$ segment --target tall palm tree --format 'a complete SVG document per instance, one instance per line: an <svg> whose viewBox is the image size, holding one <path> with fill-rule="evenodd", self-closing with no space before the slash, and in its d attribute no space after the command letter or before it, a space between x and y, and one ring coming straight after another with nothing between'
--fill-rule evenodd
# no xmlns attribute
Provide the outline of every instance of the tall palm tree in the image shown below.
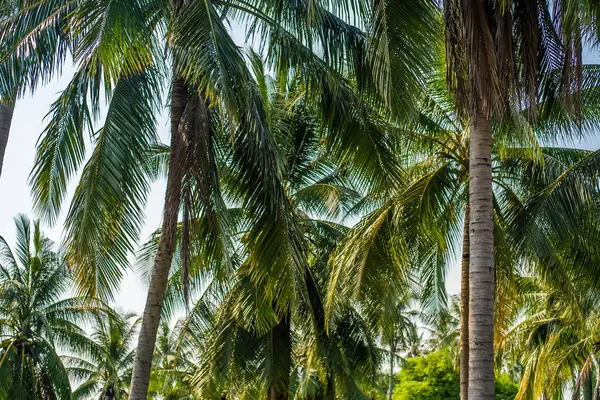
<svg viewBox="0 0 600 400"><path fill-rule="evenodd" d="M112 313L96 318L91 335L94 347L83 357L71 356L63 358L70 376L81 383L73 392L71 396L72 400L84 399L119 400L127 399L134 354L134 345L140 320L135 314L129 313L124 314Z"/></svg>
<svg viewBox="0 0 600 400"><path fill-rule="evenodd" d="M582 37L595 34L595 26L589 23L595 16L595 10L587 9L581 4L567 0L558 2L543 1L534 5L523 1L496 2L484 0L473 2L448 0L443 3L446 39L447 68L450 86L454 92L459 109L468 119L471 132L469 154L470 253L469 362L469 399L492 399L494 392L494 371L493 354L494 332L494 226L492 185L492 124L515 112L521 112L525 105L536 104L540 98L559 87L576 110L580 103L580 98L577 94L570 99L569 92L573 87L581 88ZM561 83L548 77L553 74L562 75ZM528 117L535 118L535 106Z"/></svg>
<svg viewBox="0 0 600 400"><path fill-rule="evenodd" d="M411 267L419 266L420 280L423 284L423 299L428 309L443 310L445 301L444 270L452 261L462 236L461 319L461 352L460 365L462 398L466 398L469 372L467 319L469 308L469 202L468 198L470 129L463 119L456 117L453 107L435 81L424 101L418 128L403 128L398 147L401 160L405 160L404 183L386 190L376 189L356 211L370 211L342 244L334 260L337 270L331 283L330 293L345 292L339 299L353 297L358 293L370 307L374 304L383 304L388 293L400 293L402 287L410 284ZM556 204L585 205L594 189L595 156L589 152L586 157L577 149L561 149L541 146L540 140L551 143L562 137L572 137L574 125L563 112L547 110L542 123L533 126L518 114L511 124L497 127L492 157L495 213L496 251L499 256L495 275L498 298L496 312L499 332L506 299L502 298L510 284L511 271L518 265L517 260L548 258L540 247L540 237L525 235L533 226L551 218L543 215L549 211L556 222L552 227L572 236L581 229L573 227L576 220L567 216L573 213ZM592 77L587 79L582 96L590 106L583 106L581 119L586 127L597 123L596 101L597 85ZM561 188L552 201L535 201L540 207L526 206L527 202L545 190L548 194L555 192L549 188L564 173ZM583 76L594 77L597 66L586 66ZM537 263L545 275L552 266L548 261ZM585 194L577 194L580 187L586 187ZM581 167L571 168L575 162L582 162ZM530 215L525 219L525 207ZM540 134L539 141L532 133ZM519 238L511 237L516 231ZM563 217L556 215L561 209Z"/></svg>
<svg viewBox="0 0 600 400"><path fill-rule="evenodd" d="M20 215L15 218L17 231L15 252L11 251L4 238L0 238L0 399L43 398L69 399L71 388L67 371L57 351L87 352L93 347L80 325L99 311L82 298L66 297L72 284L66 265L59 254L53 248L53 243L42 234L38 221L32 224L26 216Z"/></svg>
<svg viewBox="0 0 600 400"><path fill-rule="evenodd" d="M50 121L41 140L32 182L36 207L50 222L56 219L66 191L66 184L83 162L85 153L84 132L91 133L95 151L86 166L67 217L66 229L68 257L83 290L88 294L109 297L119 281L130 250L142 223L143 207L148 188L148 178L141 168L155 140L155 118L165 81L170 83L172 147L162 231L163 240L156 258L155 278L150 286L147 311L144 315L133 378L132 398L143 398L147 387L152 355L175 238L175 228L180 210L192 219L191 210L185 206L193 196L203 199L201 207L217 217L220 200L219 187L215 184L211 127L213 111L219 109L225 115L236 149L231 155L241 174L237 178L244 185L241 202L253 212L256 222L249 241L270 271L276 270L274 254L285 254L295 244L286 242L287 234L274 234L280 241L266 243L264 232L295 228L281 181L281 172L263 105L244 58L227 31L224 19L253 20L252 29L270 39L269 59L282 74L300 74L309 87L325 87L323 105L330 116L330 126L345 120L342 112L353 113L357 108L347 107L335 82L345 81L343 59L352 60L352 72L363 77L367 70L362 60L367 43L363 34L323 6L314 7L304 2L277 4L270 2L203 2L182 1L162 2L131 1L117 3L107 0L97 3L81 0L63 6L51 1L38 2L17 15L6 30L16 32L11 42L24 43L32 32L44 31L65 13L70 17L62 30L72 35L73 53L79 66L74 78L52 107ZM358 155L356 143L374 144L352 134L342 140L332 138L332 143L347 153ZM111 100L103 128L96 132L91 129L98 116L100 94L103 90ZM209 242L216 243L225 223L216 219ZM367 165L370 158L361 153L357 158ZM291 266L298 258L289 253L287 261ZM344 15L358 15L341 6ZM331 132L345 132L345 124ZM417 76L417 69L406 72L411 76ZM276 244L282 251L271 251Z"/></svg>
<svg viewBox="0 0 600 400"><path fill-rule="evenodd" d="M255 255L243 245L231 259L239 259L235 283L229 283L214 305L208 306L201 301L194 306L186 323L193 332L183 329L186 343L205 349L200 357L200 368L195 379L204 396L219 396L225 392L285 399L295 387L307 396L317 395L315 391L332 393L336 390L359 390L353 380L365 375L365 370L350 377L350 371L364 361L369 351L351 356L343 352L352 348L351 342L363 349L369 349L370 332L364 329L366 342L350 337L352 330L360 332L362 323L359 315L347 309L345 322L332 323L330 336L326 333L322 299L322 284L327 281L327 258L343 228L329 220L341 216L360 196L348 183L350 178L326 151L321 139L323 132L302 90L291 90L298 83L276 82L264 74L264 65L255 53L252 64L267 107L270 125L278 144L278 151L283 162L286 190L304 232L308 248L303 255L308 265L299 270L285 270L278 273L289 282L289 289L271 300L269 281L254 283L251 276L265 266L251 264ZM240 209L231 209L231 218L236 213L243 217L237 235L244 244L253 221ZM182 270L181 266L174 271L172 285L167 293L168 305L182 287L178 284ZM231 178L235 170L222 169L225 193L235 193L236 188ZM289 308L279 309L276 303L281 296L295 296ZM215 271L204 271L213 275L212 291L219 291L218 279L214 279ZM192 292L196 292L198 284L191 284ZM317 220L315 216L324 216L326 220ZM176 300L186 302L180 294ZM183 238L182 230L177 237Z"/></svg>

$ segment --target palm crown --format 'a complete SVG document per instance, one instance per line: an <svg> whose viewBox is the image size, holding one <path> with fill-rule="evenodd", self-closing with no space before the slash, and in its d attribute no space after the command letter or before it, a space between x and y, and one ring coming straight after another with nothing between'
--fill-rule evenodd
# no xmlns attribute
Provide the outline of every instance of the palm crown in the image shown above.
<svg viewBox="0 0 600 400"><path fill-rule="evenodd" d="M70 394L70 384L66 368L57 352L61 349L65 351L86 353L92 349L92 344L79 324L89 319L100 310L84 298L67 297L72 282L63 259L53 248L53 243L42 234L38 221L32 224L27 217L20 215L15 218L17 232L15 252L11 251L4 239L0 238L0 332L2 343L0 350L0 399L34 398L68 398Z"/></svg>
<svg viewBox="0 0 600 400"><path fill-rule="evenodd" d="M127 398L134 355L133 345L135 342L139 320L134 314L126 314L112 313L108 315L102 315L95 318L90 337L93 344L91 349L85 357L72 356L63 358L71 378L82 383L73 392L71 396L73 400L80 399L99 398L103 400L121 400Z"/></svg>

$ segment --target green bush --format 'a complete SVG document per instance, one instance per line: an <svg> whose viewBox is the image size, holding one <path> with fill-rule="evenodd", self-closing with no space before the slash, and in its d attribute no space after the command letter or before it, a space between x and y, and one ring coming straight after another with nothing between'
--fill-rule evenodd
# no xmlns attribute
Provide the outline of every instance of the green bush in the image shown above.
<svg viewBox="0 0 600 400"><path fill-rule="evenodd" d="M513 382L510 377L506 374L496 375L495 382L495 400L512 400L516 397L518 390L518 385Z"/></svg>
<svg viewBox="0 0 600 400"><path fill-rule="evenodd" d="M393 395L393 400L460 400L460 382L459 373L453 368L451 355L446 349L423 356L410 358L396 377L397 381ZM517 386L505 373L496 377L496 400L513 400L517 392Z"/></svg>

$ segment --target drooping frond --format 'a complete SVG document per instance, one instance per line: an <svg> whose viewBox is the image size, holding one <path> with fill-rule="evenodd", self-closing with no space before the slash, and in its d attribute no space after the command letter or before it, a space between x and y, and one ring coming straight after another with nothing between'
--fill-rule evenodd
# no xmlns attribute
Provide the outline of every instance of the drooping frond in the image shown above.
<svg viewBox="0 0 600 400"><path fill-rule="evenodd" d="M148 178L143 169L148 152L156 142L157 78L154 71L148 70L134 77L121 79L114 91L104 125L94 136L94 151L84 169L66 219L67 257L77 279L81 292L89 295L110 298L112 290L118 286L123 267L128 265L127 257L139 233L144 216L143 211L149 188Z"/></svg>

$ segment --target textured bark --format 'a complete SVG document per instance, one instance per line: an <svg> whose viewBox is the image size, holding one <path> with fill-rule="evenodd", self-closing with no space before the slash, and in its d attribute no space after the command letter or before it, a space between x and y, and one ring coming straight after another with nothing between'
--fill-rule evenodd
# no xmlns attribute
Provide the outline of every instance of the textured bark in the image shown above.
<svg viewBox="0 0 600 400"><path fill-rule="evenodd" d="M2 175L2 171L3 163L9 136L10 132L10 129L14 113L15 103L14 101L9 101L0 105L0 176Z"/></svg>
<svg viewBox="0 0 600 400"><path fill-rule="evenodd" d="M460 355L459 360L460 364L459 368L460 378L460 400L468 400L469 368L469 327L468 323L469 315L469 274L470 252L469 229L470 208L467 203L464 222L461 270L460 327Z"/></svg>
<svg viewBox="0 0 600 400"><path fill-rule="evenodd" d="M390 356L389 373L388 380L389 378L388 386L387 400L392 400L393 395L394 383L394 356L393 356L396 350L395 347L394 339L390 345Z"/></svg>
<svg viewBox="0 0 600 400"><path fill-rule="evenodd" d="M181 189L183 173L182 163L183 155L183 145L179 127L187 102L188 90L182 79L174 78L172 86L171 123L171 148L161 234L155 259L139 336L131 383L129 400L145 400L147 396L152 361L169 274L176 243L176 235L181 196Z"/></svg>
<svg viewBox="0 0 600 400"><path fill-rule="evenodd" d="M491 156L492 152L491 120L483 112L475 112L470 127L470 160L469 165L470 181L469 185L470 229L469 297L469 375L468 400L494 400L494 311L495 279L494 254L492 172Z"/></svg>

